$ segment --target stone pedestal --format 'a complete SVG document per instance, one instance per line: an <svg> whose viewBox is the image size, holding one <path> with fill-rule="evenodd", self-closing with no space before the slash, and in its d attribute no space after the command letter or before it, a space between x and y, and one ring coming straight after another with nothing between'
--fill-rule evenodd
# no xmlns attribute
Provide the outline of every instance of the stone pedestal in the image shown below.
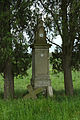
<svg viewBox="0 0 80 120"><path fill-rule="evenodd" d="M43 87L51 86L51 81L49 75L49 48L52 46L49 44L47 44L46 38L46 34L45 29L44 29L42 20L39 20L37 27L36 26L35 37L34 43L35 44L31 45L32 51L32 77L31 84L34 88Z"/></svg>
<svg viewBox="0 0 80 120"><path fill-rule="evenodd" d="M32 45L32 78L31 83L34 88L41 87L50 86L51 85L51 81L49 75L49 49L50 45L48 44L44 44L46 45Z"/></svg>

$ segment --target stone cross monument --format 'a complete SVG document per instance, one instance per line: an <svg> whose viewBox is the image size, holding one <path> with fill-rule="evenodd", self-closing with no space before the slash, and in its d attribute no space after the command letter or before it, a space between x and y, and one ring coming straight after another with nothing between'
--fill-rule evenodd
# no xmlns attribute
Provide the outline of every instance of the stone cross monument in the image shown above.
<svg viewBox="0 0 80 120"><path fill-rule="evenodd" d="M49 49L51 46L51 45L47 43L46 38L46 34L45 30L43 26L43 22L44 21L40 20L38 22L37 28L36 26L35 39L33 45L31 45L32 51L32 74L31 85L35 88L42 87L46 87L51 86L51 82L49 74Z"/></svg>

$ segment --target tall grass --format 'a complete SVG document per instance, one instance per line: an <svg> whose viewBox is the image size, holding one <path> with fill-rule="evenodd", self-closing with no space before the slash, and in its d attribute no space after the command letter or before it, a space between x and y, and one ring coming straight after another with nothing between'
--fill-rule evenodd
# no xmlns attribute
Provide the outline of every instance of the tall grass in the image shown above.
<svg viewBox="0 0 80 120"><path fill-rule="evenodd" d="M5 101L3 98L3 90L4 82L2 77L0 75L0 120L80 120L80 72L75 71L72 72L73 78L73 83L75 92L73 97L66 97L64 93L64 86L63 73L61 73L53 74L51 68L50 71L50 76L52 83L52 85L54 89L54 97L52 98L48 98L42 97L42 96L35 100L27 99L23 99L22 96L27 90L26 86L30 83L31 75L31 69L28 70L28 74L27 78L26 76L22 78L19 77L15 78L15 95L17 98L18 99L10 100Z"/></svg>

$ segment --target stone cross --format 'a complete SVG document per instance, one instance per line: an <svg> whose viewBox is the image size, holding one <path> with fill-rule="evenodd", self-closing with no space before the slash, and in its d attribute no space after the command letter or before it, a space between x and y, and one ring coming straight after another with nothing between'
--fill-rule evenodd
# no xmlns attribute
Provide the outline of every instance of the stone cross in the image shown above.
<svg viewBox="0 0 80 120"><path fill-rule="evenodd" d="M32 89L34 88L30 85L28 85L27 88L29 93L23 97L27 99L29 98L36 99L38 94L44 91L44 88L42 88Z"/></svg>

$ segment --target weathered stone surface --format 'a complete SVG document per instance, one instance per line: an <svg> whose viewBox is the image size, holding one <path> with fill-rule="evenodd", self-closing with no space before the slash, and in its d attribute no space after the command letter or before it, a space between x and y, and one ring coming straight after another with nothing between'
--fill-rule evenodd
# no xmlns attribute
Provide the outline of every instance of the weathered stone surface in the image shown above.
<svg viewBox="0 0 80 120"><path fill-rule="evenodd" d="M35 40L34 43L36 44L40 44L38 45L43 44L47 44L46 39L46 34L45 30L43 26L43 21L41 20L39 20L38 23L36 30L35 36Z"/></svg>
<svg viewBox="0 0 80 120"><path fill-rule="evenodd" d="M48 86L47 89L47 93L49 97L53 97L53 91L52 86Z"/></svg>
<svg viewBox="0 0 80 120"><path fill-rule="evenodd" d="M35 89L37 87L46 87L51 85L51 81L49 77L49 75L45 75L47 76L43 75L42 76L40 75L39 75L35 77L34 81L34 85Z"/></svg>
<svg viewBox="0 0 80 120"><path fill-rule="evenodd" d="M29 98L36 99L37 98L37 94L41 93L43 90L44 92L44 88L41 88L33 89L31 85L29 85L27 86L29 94L28 92L28 94L23 97L27 99Z"/></svg>
<svg viewBox="0 0 80 120"><path fill-rule="evenodd" d="M49 75L49 46L47 47L46 45L46 48L43 46L42 45L40 49L40 45L38 49L38 45L36 49L35 47L32 51L32 82L31 83L35 88L41 86L39 87L44 86L50 86L51 85L51 81Z"/></svg>
<svg viewBox="0 0 80 120"><path fill-rule="evenodd" d="M37 49L35 52L35 69L36 73L35 76L38 75L36 76L40 75L44 75L48 74L48 49Z"/></svg>

